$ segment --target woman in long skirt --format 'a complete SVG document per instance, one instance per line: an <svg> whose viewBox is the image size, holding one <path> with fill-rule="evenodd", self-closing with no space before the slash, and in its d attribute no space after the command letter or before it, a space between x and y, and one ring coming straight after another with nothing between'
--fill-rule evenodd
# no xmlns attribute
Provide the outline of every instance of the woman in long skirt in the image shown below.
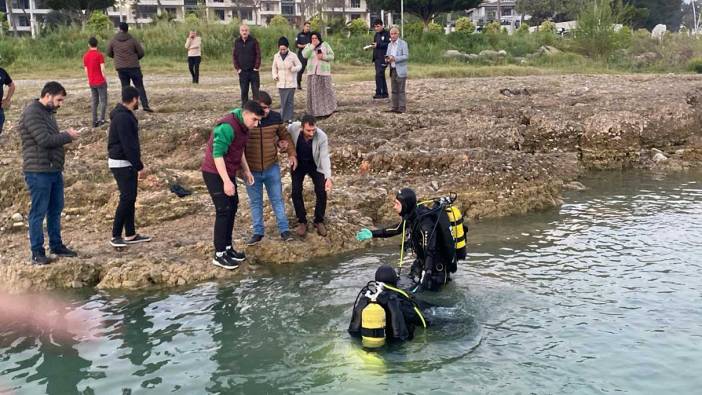
<svg viewBox="0 0 702 395"><path fill-rule="evenodd" d="M308 83L307 96L307 113L316 117L326 117L332 114L337 108L337 104L332 84L331 73L331 62L334 58L334 54L332 49L329 44L323 41L319 32L313 32L311 35L311 42L303 49L302 54L308 61L306 70Z"/></svg>

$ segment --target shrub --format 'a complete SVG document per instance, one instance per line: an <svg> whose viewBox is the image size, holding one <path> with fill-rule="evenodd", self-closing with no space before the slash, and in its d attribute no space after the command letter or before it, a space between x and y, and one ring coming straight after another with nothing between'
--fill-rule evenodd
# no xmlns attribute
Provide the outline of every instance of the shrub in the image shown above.
<svg viewBox="0 0 702 395"><path fill-rule="evenodd" d="M428 32L437 33L444 33L444 28L440 25L436 23L432 22L431 21L428 25Z"/></svg>
<svg viewBox="0 0 702 395"><path fill-rule="evenodd" d="M365 35L369 33L369 28L365 20L361 18L358 18L351 21L348 25L348 29L351 35Z"/></svg>
<svg viewBox="0 0 702 395"><path fill-rule="evenodd" d="M16 59L18 51L13 45L13 43L9 40L0 40L0 67L8 67L12 65Z"/></svg>
<svg viewBox="0 0 702 395"><path fill-rule="evenodd" d="M268 25L272 27L289 27L289 23L287 19L281 15L275 15L270 21Z"/></svg>
<svg viewBox="0 0 702 395"><path fill-rule="evenodd" d="M529 34L529 25L528 25L525 23L521 23L519 27L516 31L517 34L520 35L524 35Z"/></svg>
<svg viewBox="0 0 702 395"><path fill-rule="evenodd" d="M484 26L482 32L482 33L487 34L496 34L501 32L501 25L500 23L496 21L492 21Z"/></svg>
<svg viewBox="0 0 702 395"><path fill-rule="evenodd" d="M578 18L577 28L575 30L575 43L580 52L588 56L599 58L605 58L610 55L612 51L616 49L617 43L617 37L613 27L615 20L609 0L595 0L590 7L589 5L583 9Z"/></svg>
<svg viewBox="0 0 702 395"><path fill-rule="evenodd" d="M111 21L107 15L100 11L93 11L90 16L86 24L86 27L91 33L96 34L102 33L113 30L113 25Z"/></svg>
<svg viewBox="0 0 702 395"><path fill-rule="evenodd" d="M556 25L553 21L545 20L539 27L539 32L545 32L556 33Z"/></svg>
<svg viewBox="0 0 702 395"><path fill-rule="evenodd" d="M695 57L688 62L688 69L699 74L702 74L702 58L698 57Z"/></svg>
<svg viewBox="0 0 702 395"><path fill-rule="evenodd" d="M470 18L466 17L461 17L456 20L455 26L455 30L456 32L467 33L473 33L476 29L476 27Z"/></svg>
<svg viewBox="0 0 702 395"><path fill-rule="evenodd" d="M417 21L419 22L407 23L404 26L404 32L405 36L410 37L417 38L421 37L422 33L423 33L424 27L423 23L421 21Z"/></svg>
<svg viewBox="0 0 702 395"><path fill-rule="evenodd" d="M312 31L321 32L325 24L321 17L322 16L316 15L309 20L310 24L310 30Z"/></svg>

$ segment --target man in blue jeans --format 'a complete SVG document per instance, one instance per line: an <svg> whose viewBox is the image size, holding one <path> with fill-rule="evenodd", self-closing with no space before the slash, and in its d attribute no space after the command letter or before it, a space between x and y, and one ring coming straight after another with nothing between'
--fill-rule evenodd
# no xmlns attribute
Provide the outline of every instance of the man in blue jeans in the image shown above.
<svg viewBox="0 0 702 395"><path fill-rule="evenodd" d="M263 213L263 187L265 187L276 218L279 232L283 241L289 241L293 239L286 214L283 200L280 167L277 159L279 146L287 152L291 168L297 168L296 153L281 116L278 112L270 110L272 99L267 92L259 91L255 99L264 110L265 115L261 120L258 127L249 130L249 136L245 152L246 161L254 178L254 184L246 186L253 223L253 234L246 245L255 245L263 239L265 232Z"/></svg>
<svg viewBox="0 0 702 395"><path fill-rule="evenodd" d="M41 92L41 98L33 101L24 109L19 122L19 127L22 144L23 170L31 198L31 206L28 218L30 240L33 264L45 265L51 262L45 254L43 224L44 218L46 218L51 253L60 257L76 257L76 253L62 243L60 218L64 205L64 189L63 172L65 157L64 146L80 136L80 131L71 128L66 131L60 131L54 114L63 104L66 94L64 87L57 82L53 81L46 84Z"/></svg>

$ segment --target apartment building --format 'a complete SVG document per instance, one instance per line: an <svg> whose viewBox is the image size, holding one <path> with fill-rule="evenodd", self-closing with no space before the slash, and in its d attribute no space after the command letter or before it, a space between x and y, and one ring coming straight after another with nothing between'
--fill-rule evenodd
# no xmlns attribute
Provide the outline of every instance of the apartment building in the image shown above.
<svg viewBox="0 0 702 395"><path fill-rule="evenodd" d="M522 20L522 16L516 11L516 0L487 0L480 3L477 7L467 10L466 14L472 21L475 25L480 27L485 25L490 22L499 20L502 25L511 26L515 28L519 26ZM530 19L530 16L525 16L524 20Z"/></svg>
<svg viewBox="0 0 702 395"><path fill-rule="evenodd" d="M150 23L159 15L167 13L177 20L182 20L188 13L204 9L207 20L229 23L232 19L237 18L251 25L267 25L274 15L283 15L294 25L300 26L304 20L321 12L325 17L343 17L347 22L360 17L370 23L370 15L366 0L209 0L130 0L117 0L114 6L107 10L107 14L115 24L124 21L131 23ZM40 31L46 17L51 11L44 0L6 0L6 15L10 29L36 36Z"/></svg>

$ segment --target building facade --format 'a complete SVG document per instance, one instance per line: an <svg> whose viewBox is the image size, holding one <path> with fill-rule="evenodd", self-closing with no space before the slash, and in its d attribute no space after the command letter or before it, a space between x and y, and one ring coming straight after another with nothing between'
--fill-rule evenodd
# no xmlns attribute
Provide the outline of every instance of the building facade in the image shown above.
<svg viewBox="0 0 702 395"><path fill-rule="evenodd" d="M502 25L514 28L518 28L522 21L530 19L528 15L520 15L516 9L516 0L486 0L479 4L476 8L470 9L466 11L466 16L469 17L476 26L481 27L493 21L499 21Z"/></svg>
<svg viewBox="0 0 702 395"><path fill-rule="evenodd" d="M321 2L312 0L169 0L117 0L114 6L107 10L108 15L115 25L122 21L139 24L152 23L157 17L166 13L176 20L182 21L188 13L204 14L207 20L226 23L236 18L248 24L266 26L275 15L281 15L287 18L292 25L300 26L304 20L320 13L326 18L333 17L341 17L348 21L362 17L370 25L370 15L366 0L329 0ZM51 10L46 4L46 0L6 0L6 16L10 30L37 35Z"/></svg>

